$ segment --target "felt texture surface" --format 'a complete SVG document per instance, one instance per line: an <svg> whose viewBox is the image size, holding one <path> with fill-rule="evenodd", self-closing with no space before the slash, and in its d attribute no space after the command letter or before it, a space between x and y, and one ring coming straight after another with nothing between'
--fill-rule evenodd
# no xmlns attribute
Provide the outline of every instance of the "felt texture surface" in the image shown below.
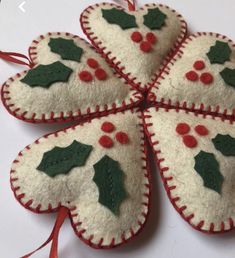
<svg viewBox="0 0 235 258"><path fill-rule="evenodd" d="M70 145L64 148L61 148L56 146L51 150L48 151L43 154L43 157L37 169L44 172L49 176L52 177L56 176L60 174L65 174L69 173L72 168L84 166L86 161L89 156L91 151L92 151L92 146L83 144L74 140Z"/></svg>
<svg viewBox="0 0 235 258"><path fill-rule="evenodd" d="M2 89L3 99L4 104L11 113L19 118L42 122L46 120L64 118L71 119L74 117L80 117L89 114L93 114L97 112L108 111L114 109L126 107L140 101L142 95L135 90L131 89L127 84L116 75L114 75L113 71L107 64L90 46L90 45L76 36L66 33L50 33L40 37L31 44L30 51L30 55L35 65L34 69L39 65L47 65L59 61L73 71L70 76L68 82L57 82L52 84L48 90L41 87L36 87L32 88L21 81L29 72L19 74L8 80L4 85ZM75 45L83 49L83 53L80 62L68 60L63 60L60 55L52 52L48 44L53 39L59 38L63 38L67 40L73 40ZM97 79L94 74L95 72L93 68L90 68L87 62L89 58L93 58L99 63L99 67L105 70L107 75L105 80ZM88 82L84 82L79 77L79 73L86 70L92 75L92 80Z"/></svg>
<svg viewBox="0 0 235 258"><path fill-rule="evenodd" d="M119 163L111 158L107 155L105 155L93 166L95 171L95 176L94 174L93 180L96 184L99 190L99 202L106 207L112 211L115 215L119 216L119 208L122 202L127 196L125 189L123 186L125 173L121 169Z"/></svg>
<svg viewBox="0 0 235 258"><path fill-rule="evenodd" d="M196 115L191 112L187 114L184 110L177 111L173 109L167 111L164 109L149 108L149 112L145 112L146 117L145 120L147 131L158 161L168 194L174 206L181 216L195 228L202 231L211 232L217 232L229 230L234 227L233 222L235 219L235 195L234 191L235 183L235 176L234 172L235 166L235 157L226 157L214 147L212 140L219 134L235 136L235 127L229 120L221 121L221 118L208 116L204 119L202 115ZM195 170L195 157L202 151L213 154L218 163L220 172L224 180L222 185L220 195L215 191L205 187L202 177ZM176 126L180 123L186 123L191 127L190 135L194 136L198 143L195 148L187 148L182 141L182 136L175 131ZM198 124L206 126L208 130L208 136L199 136L194 129Z"/></svg>
<svg viewBox="0 0 235 258"><path fill-rule="evenodd" d="M63 130L54 134L41 138L23 150L17 158L18 162L14 162L12 166L11 180L12 188L18 201L28 209L38 212L52 211L60 205L70 208L72 224L78 236L88 243L101 247L118 245L134 236L143 226L146 220L148 211L149 193L149 181L148 174L146 170L146 157L143 153L143 146L144 142L143 129L141 125L142 121L139 113L132 113L132 111L125 111L98 119L94 119L90 122ZM93 179L95 174L94 165L102 159L106 155L118 162L120 168L123 172L123 186L128 196L122 202L119 207L119 213L117 217L110 209L99 203L99 190ZM62 148L69 146L75 140L84 144L94 146L84 166L72 168L68 174L54 177L50 177L44 173L40 173L37 169L38 164L40 163L45 152L49 151L56 146ZM103 133L101 127L104 122L109 122L114 124L117 130L121 130L128 132L130 140L128 144L124 145L118 144L115 140L113 148L109 149L103 148L98 142L99 138ZM110 136L114 140L115 134L110 132Z"/></svg>
<svg viewBox="0 0 235 258"><path fill-rule="evenodd" d="M153 9L148 9L147 15L146 13L144 16L144 25L148 27L150 30L161 29L164 24L167 17L167 15L162 12L161 12L159 8L151 8Z"/></svg>
<svg viewBox="0 0 235 258"><path fill-rule="evenodd" d="M218 134L212 141L216 149L222 153L223 155L228 156L235 156L235 138L230 136L231 135L224 135Z"/></svg>
<svg viewBox="0 0 235 258"><path fill-rule="evenodd" d="M222 41L218 41L217 39L214 46L211 46L210 50L207 54L208 57L211 63L212 64L216 63L220 64L224 64L226 61L230 61L230 56L232 52L231 48L229 47L228 43Z"/></svg>
<svg viewBox="0 0 235 258"><path fill-rule="evenodd" d="M118 71L124 74L129 74L129 79L132 81L142 89L149 88L149 84L158 72L166 57L169 53L171 49L177 45L177 41L181 42L185 36L186 30L186 25L181 16L176 12L165 6L152 4L147 5L137 11L129 11L125 10L125 12L135 16L138 27L124 30L119 26L114 24L110 24L103 18L102 14L103 10L122 9L115 5L107 3L100 3L100 4L89 7L81 14L81 23L84 31L95 46L102 50L106 54L108 59L114 61L114 63L120 63L117 68ZM148 10L153 10L157 7L166 17L164 24L159 30L152 30L144 24L144 16L148 14ZM151 50L147 54L140 49L139 44L131 40L131 34L136 31L140 32L143 36L144 40L147 33L151 32L158 38L158 42L152 46ZM156 20L150 19L147 24L152 24L151 27L156 29ZM162 25L162 20L158 25ZM114 34L116 38L112 38Z"/></svg>
<svg viewBox="0 0 235 258"><path fill-rule="evenodd" d="M209 33L200 33L189 37L182 45L178 53L174 58L167 66L162 74L162 78L158 79L149 94L149 100L151 100L174 106L183 106L189 108L204 110L210 110L211 112L222 113L226 111L230 116L233 112L235 100L235 89L225 82L221 76L221 72L225 67L231 69L235 69L235 49L232 42L225 37L217 34ZM229 45L229 46L232 51L230 55L230 61L227 61L223 64L211 64L207 54L212 46L214 46L218 40ZM194 63L199 60L203 61L205 65L204 69L200 71L195 71L193 67ZM189 80L185 74L192 70L196 75L195 80Z"/></svg>
<svg viewBox="0 0 235 258"><path fill-rule="evenodd" d="M22 82L32 87L38 87L49 88L53 83L58 82L67 82L73 70L68 67L57 61L51 64L47 65L40 65L33 69L31 69L21 81Z"/></svg>
<svg viewBox="0 0 235 258"><path fill-rule="evenodd" d="M235 69L225 68L224 70L220 72L220 74L226 84L232 86L234 89L235 87Z"/></svg>

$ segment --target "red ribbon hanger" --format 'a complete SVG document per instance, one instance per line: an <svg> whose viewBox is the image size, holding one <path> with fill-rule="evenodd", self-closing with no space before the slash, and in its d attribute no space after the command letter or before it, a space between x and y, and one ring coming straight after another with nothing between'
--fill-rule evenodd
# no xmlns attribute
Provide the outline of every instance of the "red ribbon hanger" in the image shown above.
<svg viewBox="0 0 235 258"><path fill-rule="evenodd" d="M129 11L135 11L136 9L135 4L135 0L124 0L127 2Z"/></svg>
<svg viewBox="0 0 235 258"><path fill-rule="evenodd" d="M17 64L26 65L30 67L31 69L33 66L33 62L26 56L22 54L13 52L6 52L0 51L0 59L2 59L8 62L16 63ZM27 60L28 62L18 59L16 58L19 58Z"/></svg>
<svg viewBox="0 0 235 258"><path fill-rule="evenodd" d="M56 221L53 229L48 239L38 248L32 252L20 258L27 258L33 255L33 254L41 249L47 245L52 241L52 243L49 258L58 258L58 242L59 232L66 218L69 214L69 209L65 207L61 207L58 212Z"/></svg>

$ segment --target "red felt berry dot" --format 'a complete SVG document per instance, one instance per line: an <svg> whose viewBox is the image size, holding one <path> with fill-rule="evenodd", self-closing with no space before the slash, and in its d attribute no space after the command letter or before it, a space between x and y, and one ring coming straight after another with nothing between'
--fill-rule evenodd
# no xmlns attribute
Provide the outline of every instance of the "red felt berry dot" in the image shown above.
<svg viewBox="0 0 235 258"><path fill-rule="evenodd" d="M156 43L157 39L154 33L150 32L146 34L146 39L149 43L154 44Z"/></svg>
<svg viewBox="0 0 235 258"><path fill-rule="evenodd" d="M106 71L101 68L98 68L97 70L96 68L95 75L98 80L105 80L107 78L107 74Z"/></svg>
<svg viewBox="0 0 235 258"><path fill-rule="evenodd" d="M176 132L181 135L187 134L190 130L190 126L186 123L179 123L176 128Z"/></svg>
<svg viewBox="0 0 235 258"><path fill-rule="evenodd" d="M136 31L132 33L131 36L132 41L137 42L135 43L141 42L143 38L140 32Z"/></svg>
<svg viewBox="0 0 235 258"><path fill-rule="evenodd" d="M194 71L190 71L185 74L185 75L188 80L193 81L197 81L198 79L198 74Z"/></svg>
<svg viewBox="0 0 235 258"><path fill-rule="evenodd" d="M208 84L212 83L213 81L213 77L211 73L205 72L206 73L202 73L200 77L201 82L207 85Z"/></svg>
<svg viewBox="0 0 235 258"><path fill-rule="evenodd" d="M127 134L124 132L120 132L116 133L116 137L115 135L117 141L122 144L127 144L129 142L129 138Z"/></svg>
<svg viewBox="0 0 235 258"><path fill-rule="evenodd" d="M195 62L193 66L196 70L201 70L205 68L205 64L204 61L200 60L199 60Z"/></svg>
<svg viewBox="0 0 235 258"><path fill-rule="evenodd" d="M113 123L109 122L104 122L101 127L101 130L105 132L110 133L114 131L115 127Z"/></svg>
<svg viewBox="0 0 235 258"><path fill-rule="evenodd" d="M87 61L87 63L90 68L95 68L93 69L98 68L99 64L95 59L91 58L90 57Z"/></svg>
<svg viewBox="0 0 235 258"><path fill-rule="evenodd" d="M186 135L184 136L183 137L183 141L186 147L187 146L189 148L193 148L197 146L197 141L195 137L191 135Z"/></svg>
<svg viewBox="0 0 235 258"><path fill-rule="evenodd" d="M152 48L151 44L147 41L143 41L142 43L141 41L140 48L141 50L146 53L150 52Z"/></svg>
<svg viewBox="0 0 235 258"><path fill-rule="evenodd" d="M195 128L195 130L199 135L204 136L208 135L208 130L205 126L201 125L197 125Z"/></svg>
<svg viewBox="0 0 235 258"><path fill-rule="evenodd" d="M113 140L108 136L104 135L100 137L99 142L101 146L105 148L109 148L113 147L113 143L114 145Z"/></svg>
<svg viewBox="0 0 235 258"><path fill-rule="evenodd" d="M88 71L83 71L79 73L79 77L81 81L88 82L92 81L93 78L91 73Z"/></svg>

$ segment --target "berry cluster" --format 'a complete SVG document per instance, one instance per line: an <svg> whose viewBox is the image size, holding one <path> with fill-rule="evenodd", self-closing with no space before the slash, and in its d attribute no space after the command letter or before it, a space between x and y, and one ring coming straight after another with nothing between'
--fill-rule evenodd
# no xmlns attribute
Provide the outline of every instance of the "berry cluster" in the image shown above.
<svg viewBox="0 0 235 258"><path fill-rule="evenodd" d="M99 142L100 145L105 148L109 148L113 147L114 143L113 139L107 135L104 135L100 137ZM115 134L115 138L120 144L124 144L122 145L128 144L129 140L129 139L128 135L124 132L120 131ZM104 122L101 127L101 130L106 133L111 133L115 131L115 127L113 123L109 122Z"/></svg>
<svg viewBox="0 0 235 258"><path fill-rule="evenodd" d="M190 126L186 123L179 123L176 127L176 132L180 135L182 135L183 143L189 148L193 148L197 146L197 139L192 135L187 134L189 133L191 129ZM203 125L196 125L194 129L196 133L200 136L204 136L208 135L209 132L207 128Z"/></svg>
<svg viewBox="0 0 235 258"><path fill-rule="evenodd" d="M157 39L155 35L151 32L147 33L145 37L145 40L143 40L143 37L141 33L137 31L136 31L132 33L131 36L132 41L136 43L140 43L140 48L143 52L147 53L151 51L152 47L152 45L156 43L157 41Z"/></svg>
<svg viewBox="0 0 235 258"><path fill-rule="evenodd" d="M206 68L204 61L200 60L199 60L195 62L193 66L195 70L192 70L186 73L185 75L188 80L193 81L198 81L199 77L200 79L200 80L203 84L207 85L212 83L214 78L212 74L208 72L204 72L200 74L200 75L195 71L199 71L200 71Z"/></svg>
<svg viewBox="0 0 235 258"><path fill-rule="evenodd" d="M87 65L91 68L95 70L95 77L99 80L105 80L107 78L107 74L104 69L103 69L99 67L99 63L94 59L92 58L88 58L87 61ZM81 81L88 82L92 81L93 80L93 76L92 73L86 70L79 72L79 77Z"/></svg>

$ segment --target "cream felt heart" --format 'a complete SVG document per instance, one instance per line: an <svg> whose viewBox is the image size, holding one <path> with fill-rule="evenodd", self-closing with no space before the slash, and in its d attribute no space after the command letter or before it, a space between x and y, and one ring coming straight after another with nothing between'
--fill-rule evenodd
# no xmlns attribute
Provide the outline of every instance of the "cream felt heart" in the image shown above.
<svg viewBox="0 0 235 258"><path fill-rule="evenodd" d="M167 6L159 4L148 4L136 11L128 11L123 9L119 6L109 3L101 3L89 7L83 12L80 19L83 30L92 43L115 69L125 78L131 83L140 89L145 90L149 88L156 77L158 77L162 68L175 51L186 35L186 24L181 15Z"/></svg>
<svg viewBox="0 0 235 258"><path fill-rule="evenodd" d="M196 110L223 115L234 115L235 105L235 48L233 42L226 37L215 33L198 33L187 38L173 59L169 63L162 74L150 91L148 98L150 102L157 103L161 105L173 106L190 110Z"/></svg>
<svg viewBox="0 0 235 258"><path fill-rule="evenodd" d="M117 76L107 64L94 50L90 45L77 36L67 33L49 33L33 41L29 49L30 56L34 64L32 69L16 75L8 80L2 87L2 99L5 106L11 114L20 119L30 122L49 122L66 121L104 114L108 112L115 112L132 106L139 103L142 99L142 95Z"/></svg>
<svg viewBox="0 0 235 258"><path fill-rule="evenodd" d="M234 172L235 166L235 128L232 121L209 115L198 115L194 113L183 110L151 108L144 113L146 131L155 154L156 162L159 167L166 191L174 207L187 222L196 229L203 232L214 233L229 231L234 228L235 214L235 176Z"/></svg>
<svg viewBox="0 0 235 258"><path fill-rule="evenodd" d="M148 167L146 159L146 148L144 138L141 113L131 110L94 119L90 121L43 137L37 140L22 151L13 163L11 173L11 185L17 200L26 208L36 213L53 212L58 211L62 206L67 207L70 211L71 222L75 232L79 238L92 247L97 248L109 248L117 246L127 241L137 234L143 227L146 221L149 207L150 185Z"/></svg>

